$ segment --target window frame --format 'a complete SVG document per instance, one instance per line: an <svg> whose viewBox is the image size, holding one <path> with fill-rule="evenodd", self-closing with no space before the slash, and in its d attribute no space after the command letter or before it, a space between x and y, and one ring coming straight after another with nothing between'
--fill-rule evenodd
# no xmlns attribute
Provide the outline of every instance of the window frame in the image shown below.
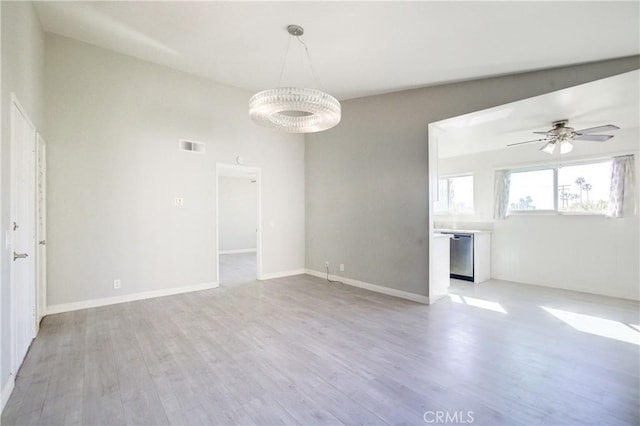
<svg viewBox="0 0 640 426"><path fill-rule="evenodd" d="M559 204L558 185L559 181L558 174L559 168L566 167L595 164L609 162L613 161L613 157L602 157L595 159L586 159L564 162L561 164L544 164L532 166L503 168L495 170L501 170L508 171L510 174L543 170L553 170L553 182L554 200L553 198L554 209L534 210L515 210L507 209L506 216L549 215L574 216L606 216L606 212L572 211L559 211Z"/></svg>
<svg viewBox="0 0 640 426"><path fill-rule="evenodd" d="M447 209L446 211L440 211L434 212L436 216L458 216L467 217L475 215L476 205L475 207L476 201L475 193L476 185L476 181L474 173L468 172L470 173L462 173L450 174L439 176L437 180L438 186L438 196L439 197L439 186L441 180L447 180L447 197L446 201ZM473 203L472 206L473 211L470 213L452 213L450 209L450 198L449 200L450 187L449 180L453 178L460 178L462 177L470 177L473 179L472 188ZM438 201L442 201L438 198Z"/></svg>

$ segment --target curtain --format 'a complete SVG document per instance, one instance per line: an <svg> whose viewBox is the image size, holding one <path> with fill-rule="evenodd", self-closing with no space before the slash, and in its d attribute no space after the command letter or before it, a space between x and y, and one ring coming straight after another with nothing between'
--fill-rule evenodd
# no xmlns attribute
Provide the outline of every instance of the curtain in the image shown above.
<svg viewBox="0 0 640 426"><path fill-rule="evenodd" d="M611 217L618 218L623 217L624 212L628 212L635 207L634 197L635 185L635 163L633 155L627 155L613 158L611 170L611 178L609 202L608 211L607 215Z"/></svg>
<svg viewBox="0 0 640 426"><path fill-rule="evenodd" d="M505 219L507 214L509 197L510 179L510 172L507 170L499 170L495 172L494 197L494 219Z"/></svg>

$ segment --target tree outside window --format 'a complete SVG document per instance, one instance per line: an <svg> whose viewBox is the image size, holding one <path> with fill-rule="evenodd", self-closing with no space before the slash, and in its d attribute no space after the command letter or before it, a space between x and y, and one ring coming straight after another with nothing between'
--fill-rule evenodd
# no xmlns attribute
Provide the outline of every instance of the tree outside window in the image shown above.
<svg viewBox="0 0 640 426"><path fill-rule="evenodd" d="M603 214L607 212L611 175L611 161L600 161L591 163L559 167L551 167L543 169L526 171L512 171L509 195L509 212L544 210L556 210L562 212L579 212L599 214Z"/></svg>

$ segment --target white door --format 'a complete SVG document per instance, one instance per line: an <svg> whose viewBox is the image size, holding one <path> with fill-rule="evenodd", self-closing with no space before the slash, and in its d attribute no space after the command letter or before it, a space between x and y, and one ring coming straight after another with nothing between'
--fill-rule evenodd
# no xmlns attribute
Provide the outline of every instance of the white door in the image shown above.
<svg viewBox="0 0 640 426"><path fill-rule="evenodd" d="M37 250L37 303L38 309L37 322L38 330L40 321L44 315L46 310L46 292L47 288L46 277L46 143L38 132L37 139L37 239L38 243Z"/></svg>
<svg viewBox="0 0 640 426"><path fill-rule="evenodd" d="M11 261L12 333L13 354L12 373L17 372L35 335L36 329L36 256L35 250L36 220L35 150L36 134L35 129L14 95L11 106L11 218L12 234Z"/></svg>

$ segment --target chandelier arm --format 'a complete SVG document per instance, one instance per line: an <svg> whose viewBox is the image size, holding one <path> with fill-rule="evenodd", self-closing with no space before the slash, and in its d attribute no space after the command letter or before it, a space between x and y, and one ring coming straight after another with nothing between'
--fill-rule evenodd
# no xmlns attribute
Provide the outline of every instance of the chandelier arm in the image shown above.
<svg viewBox="0 0 640 426"><path fill-rule="evenodd" d="M317 85L319 89L324 90L324 89L313 64L308 48L306 44L300 37L301 36L296 36L296 38L304 47L310 66L313 75Z"/></svg>
<svg viewBox="0 0 640 426"><path fill-rule="evenodd" d="M277 87L281 87L287 60L291 42L291 37L288 38L287 46L284 58L283 63L280 74Z"/></svg>

